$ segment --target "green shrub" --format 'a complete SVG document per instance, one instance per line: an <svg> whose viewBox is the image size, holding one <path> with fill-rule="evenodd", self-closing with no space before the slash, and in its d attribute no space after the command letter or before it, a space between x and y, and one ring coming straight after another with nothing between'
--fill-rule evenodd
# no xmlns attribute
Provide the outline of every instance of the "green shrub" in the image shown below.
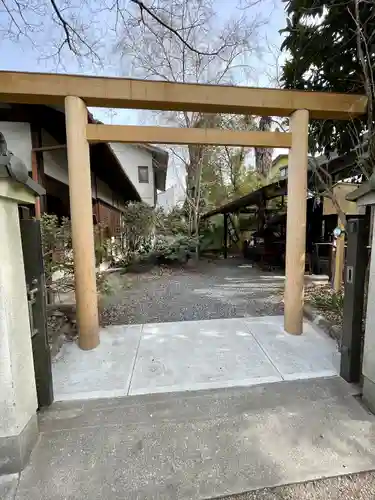
<svg viewBox="0 0 375 500"><path fill-rule="evenodd" d="M169 263L173 262L180 263L184 263L191 258L191 256L195 254L197 246L198 240L196 237L192 237L182 234L171 236L159 235L156 239L153 250L149 253L156 258L157 263Z"/></svg>
<svg viewBox="0 0 375 500"><path fill-rule="evenodd" d="M56 215L44 213L40 219L41 227L42 247L44 266L46 289L51 300L54 300L54 296L74 290L75 286L74 281L74 259L72 245L71 224L69 218L63 217L60 222ZM100 293L109 293L110 291L104 275L100 273L96 273L97 286ZM97 264L101 262L102 258L105 254L105 249L98 239L95 240L95 252Z"/></svg>
<svg viewBox="0 0 375 500"><path fill-rule="evenodd" d="M129 202L126 207L122 215L121 245L120 252L122 256L122 265L127 266L138 259L139 255L149 252L152 245L152 238L156 220L156 213L153 207L144 202Z"/></svg>

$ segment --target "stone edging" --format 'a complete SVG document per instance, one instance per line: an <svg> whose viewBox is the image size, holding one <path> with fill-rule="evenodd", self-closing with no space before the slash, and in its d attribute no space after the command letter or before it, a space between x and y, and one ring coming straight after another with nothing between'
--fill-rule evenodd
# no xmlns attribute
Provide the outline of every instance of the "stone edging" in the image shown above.
<svg viewBox="0 0 375 500"><path fill-rule="evenodd" d="M335 325L319 313L319 311L310 305L305 303L303 308L304 316L310 321L321 329L337 342L340 351L341 345L341 327Z"/></svg>

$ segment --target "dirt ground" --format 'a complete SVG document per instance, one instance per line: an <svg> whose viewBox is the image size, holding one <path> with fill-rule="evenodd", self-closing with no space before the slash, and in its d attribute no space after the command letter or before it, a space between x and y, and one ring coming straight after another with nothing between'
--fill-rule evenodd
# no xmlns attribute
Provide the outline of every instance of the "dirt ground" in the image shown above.
<svg viewBox="0 0 375 500"><path fill-rule="evenodd" d="M135 274L110 273L108 278L112 293L103 297L101 319L102 325L117 324L128 324L211 319L252 316L275 315L283 314L282 292L285 280L280 272L264 272L239 259L213 261L202 260L197 263L192 262L182 268L164 268L157 267L148 272Z"/></svg>

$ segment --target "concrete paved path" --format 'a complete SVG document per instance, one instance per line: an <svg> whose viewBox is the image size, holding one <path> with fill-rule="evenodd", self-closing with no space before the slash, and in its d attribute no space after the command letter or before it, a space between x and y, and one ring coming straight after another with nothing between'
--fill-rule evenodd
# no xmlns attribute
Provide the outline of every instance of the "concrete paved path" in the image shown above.
<svg viewBox="0 0 375 500"><path fill-rule="evenodd" d="M339 356L335 342L306 321L303 336L290 336L283 331L283 316L268 316L197 321L191 321L108 327L101 332L101 345L93 351L82 351L74 344L65 344L60 356L53 366L55 400L59 401L189 390L207 389L238 386L250 386L256 384L337 375Z"/></svg>
<svg viewBox="0 0 375 500"><path fill-rule="evenodd" d="M41 439L32 455L30 464L21 475L15 500L155 500L196 500L212 498L256 489L357 472L375 468L375 417L369 414L354 397L351 388L339 377L266 384L252 387L128 397L109 400L57 403L41 415Z"/></svg>

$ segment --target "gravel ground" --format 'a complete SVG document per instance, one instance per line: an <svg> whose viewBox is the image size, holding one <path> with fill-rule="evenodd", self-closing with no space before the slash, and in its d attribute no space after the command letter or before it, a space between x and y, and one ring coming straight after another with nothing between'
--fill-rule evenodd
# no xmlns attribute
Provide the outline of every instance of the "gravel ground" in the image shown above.
<svg viewBox="0 0 375 500"><path fill-rule="evenodd" d="M210 319L283 314L282 292L284 281L278 273L261 271L240 260L230 259L212 262L203 260L196 264L191 263L184 268L156 268L150 272L137 274L125 274L115 273L108 275L113 292L102 299L102 325L131 323L129 324L160 322Z"/></svg>
<svg viewBox="0 0 375 500"><path fill-rule="evenodd" d="M255 491L243 494L221 497L221 500L373 500L375 497L375 472L367 472L365 473L338 477L274 488ZM18 473L0 478L0 496L1 500L14 500L16 495L19 478Z"/></svg>
<svg viewBox="0 0 375 500"><path fill-rule="evenodd" d="M311 305L315 309L323 316L334 325L342 328L343 318L343 299L344 291L342 288L339 293L334 291L329 283L325 283L318 286L312 286L305 287L305 301Z"/></svg>
<svg viewBox="0 0 375 500"><path fill-rule="evenodd" d="M337 477L315 481L255 491L243 494L221 497L221 500L373 500L375 497L375 472L366 472L366 473ZM19 478L18 473L0 478L0 496L1 500L14 500L16 495Z"/></svg>
<svg viewBox="0 0 375 500"><path fill-rule="evenodd" d="M225 500L373 500L375 497L375 472L367 472L367 473L344 476L298 484L269 489L255 491L244 494L225 497Z"/></svg>

